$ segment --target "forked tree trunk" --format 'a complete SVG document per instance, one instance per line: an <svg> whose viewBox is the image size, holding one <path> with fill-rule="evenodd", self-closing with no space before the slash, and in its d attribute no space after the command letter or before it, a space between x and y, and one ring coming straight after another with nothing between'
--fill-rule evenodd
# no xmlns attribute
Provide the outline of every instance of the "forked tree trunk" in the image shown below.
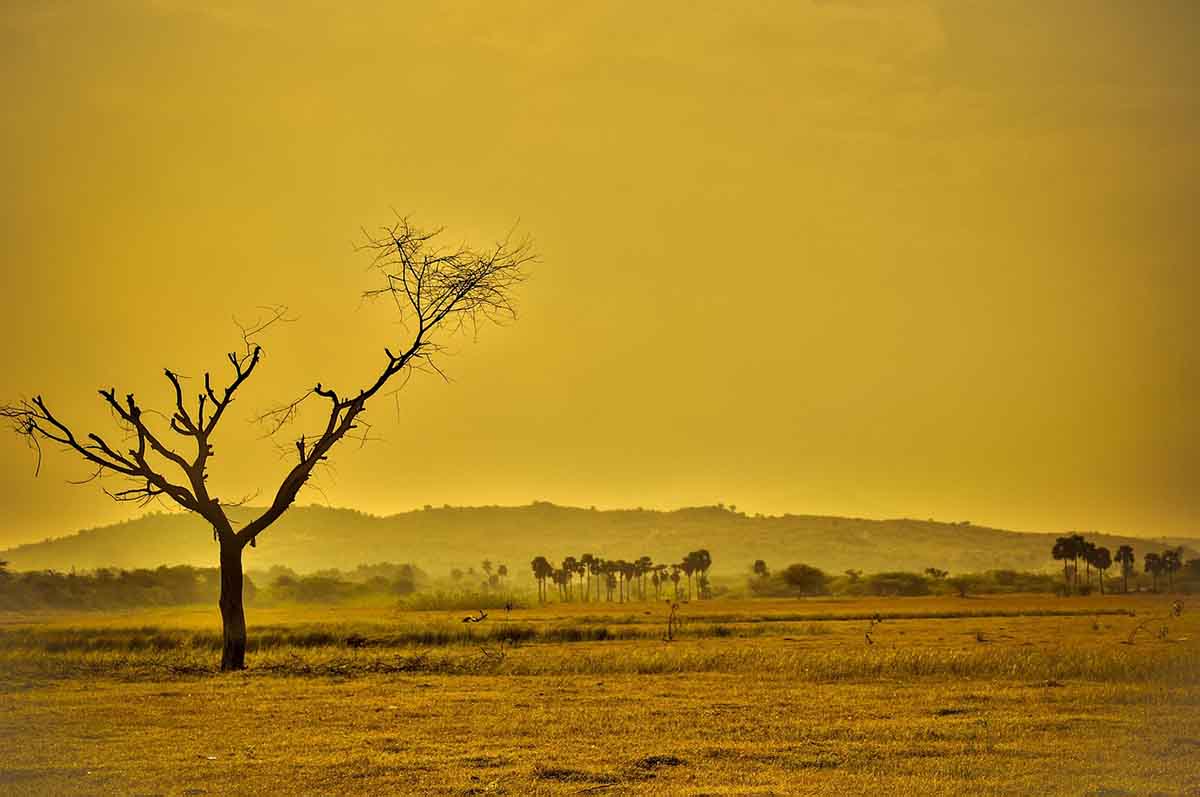
<svg viewBox="0 0 1200 797"><path fill-rule="evenodd" d="M222 671L240 670L245 668L245 654L247 639L243 600L243 580L242 547L238 541L221 542L220 564L221 588L219 603L223 624L223 647L221 667Z"/></svg>

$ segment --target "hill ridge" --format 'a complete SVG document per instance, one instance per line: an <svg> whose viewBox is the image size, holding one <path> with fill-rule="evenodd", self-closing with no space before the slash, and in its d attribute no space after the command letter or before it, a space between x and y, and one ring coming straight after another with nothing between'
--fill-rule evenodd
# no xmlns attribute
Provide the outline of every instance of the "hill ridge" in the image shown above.
<svg viewBox="0 0 1200 797"><path fill-rule="evenodd" d="M1056 567L1049 553L1055 537L1065 533L1016 531L972 524L907 518L877 519L810 514L750 515L719 505L671 509L593 509L538 501L522 506L429 507L381 516L354 509L313 505L294 507L260 538L258 547L246 553L246 567L257 569L279 564L304 572L333 567L345 569L380 561L413 562L434 573L478 564L485 558L508 564L513 573L523 573L534 556L544 555L553 560L589 552L606 557L631 559L646 554L658 561L675 562L689 551L703 546L712 552L715 573L745 573L756 558L775 568L801 560L835 573L850 568L872 571L939 568L960 572L1002 568L1046 570ZM199 517L181 513L150 513L142 517L0 551L0 557L17 570L155 567L162 564L215 565L216 551L207 527ZM1188 557L1200 555L1200 541L1184 538L1147 539L1116 534L1087 533L1088 538L1113 550L1126 543L1139 553L1182 545ZM259 510L245 507L230 510L231 519L240 524Z"/></svg>

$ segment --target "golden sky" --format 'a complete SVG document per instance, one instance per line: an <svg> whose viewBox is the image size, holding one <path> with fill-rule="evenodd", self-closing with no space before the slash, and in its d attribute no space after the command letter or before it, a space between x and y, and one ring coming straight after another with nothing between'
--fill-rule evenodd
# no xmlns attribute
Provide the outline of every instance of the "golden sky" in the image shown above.
<svg viewBox="0 0 1200 797"><path fill-rule="evenodd" d="M542 259L521 294L519 321L460 343L446 364L454 383L423 377L371 413L380 442L343 450L306 500L385 513L431 504L526 503L534 498L578 505L668 507L726 502L748 511L926 517L1041 530L1080 528L1148 534L1200 534L1198 247L1200 3L1134 0L721 2L223 3L88 2L6 2L0 9L0 204L2 400L41 393L65 416L107 430L96 388L112 386L159 407L171 402L164 365L193 376L220 367L238 339L231 317L250 319L262 303L286 303L299 319L265 339L267 358L224 424L212 470L216 494L233 498L260 488L270 496L287 465L244 419L321 381L347 391L371 378L399 331L385 309L359 303L371 277L353 246L360 227L385 224L395 210L485 244L516 224L535 238ZM65 485L88 471L68 455L49 455L39 480L21 439L0 436L0 544L27 541L133 515L91 487Z"/></svg>

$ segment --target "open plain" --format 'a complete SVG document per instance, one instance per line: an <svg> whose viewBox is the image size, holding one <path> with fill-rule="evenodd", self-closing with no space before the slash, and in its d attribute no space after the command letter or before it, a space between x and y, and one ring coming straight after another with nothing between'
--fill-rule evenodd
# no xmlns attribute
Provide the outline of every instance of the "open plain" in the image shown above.
<svg viewBox="0 0 1200 797"><path fill-rule="evenodd" d="M1175 611L1166 595L1060 598L1044 596L830 600L715 600L684 603L667 642L667 603L567 604L492 613L481 624L462 623L464 612L314 607L251 610L247 672L218 673L220 632L214 608L117 613L9 615L0 634L0 739L5 739L0 787L12 794L232 794L281 793L564 794L1056 794L1089 795L1200 794L1200 611Z"/></svg>

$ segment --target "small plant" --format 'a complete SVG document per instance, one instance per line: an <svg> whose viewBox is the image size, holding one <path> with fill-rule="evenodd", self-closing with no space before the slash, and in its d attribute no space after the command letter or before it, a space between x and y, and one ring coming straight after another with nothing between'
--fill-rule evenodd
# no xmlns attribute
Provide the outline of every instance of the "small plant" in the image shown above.
<svg viewBox="0 0 1200 797"><path fill-rule="evenodd" d="M670 642L674 640L675 634L681 623L680 619L678 616L679 603L673 601L670 605L668 616L667 631L664 641Z"/></svg>
<svg viewBox="0 0 1200 797"><path fill-rule="evenodd" d="M883 618L878 613L870 620L868 628L864 633L865 640L869 646L874 644L871 633L875 626L883 622Z"/></svg>

